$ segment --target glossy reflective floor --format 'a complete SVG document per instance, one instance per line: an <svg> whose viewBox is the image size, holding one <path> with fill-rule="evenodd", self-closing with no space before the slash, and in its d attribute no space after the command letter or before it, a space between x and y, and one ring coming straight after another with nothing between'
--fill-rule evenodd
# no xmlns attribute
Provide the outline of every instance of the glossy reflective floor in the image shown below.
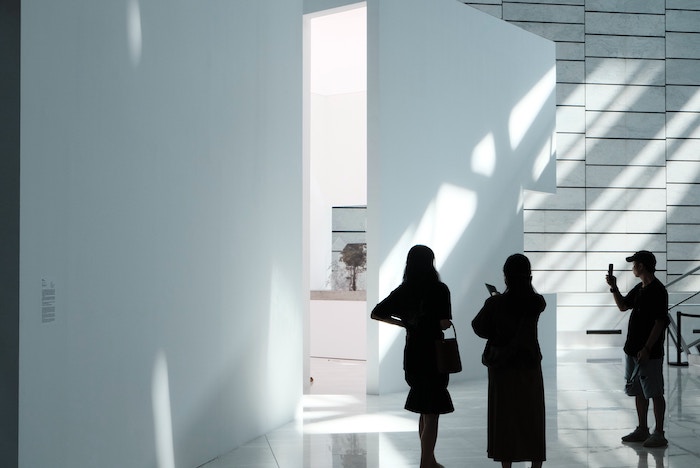
<svg viewBox="0 0 700 468"><path fill-rule="evenodd" d="M545 371L547 418L547 467L636 468L683 468L700 467L700 367L681 368L665 366L667 408L666 429L669 447L645 450L640 444L621 444L620 437L633 429L636 424L633 400L622 392L622 355L618 349L583 351L559 351L557 368ZM292 423L245 445L207 464L204 468L389 468L418 467L419 451L417 432L417 416L403 410L405 393L378 396L364 395L364 362L314 359L310 368L315 380L310 395L305 395L303 422ZM456 411L440 418L440 433L436 450L437 459L446 467L501 467L486 457L486 379L449 385ZM513 467L526 467L530 464L520 463Z"/></svg>

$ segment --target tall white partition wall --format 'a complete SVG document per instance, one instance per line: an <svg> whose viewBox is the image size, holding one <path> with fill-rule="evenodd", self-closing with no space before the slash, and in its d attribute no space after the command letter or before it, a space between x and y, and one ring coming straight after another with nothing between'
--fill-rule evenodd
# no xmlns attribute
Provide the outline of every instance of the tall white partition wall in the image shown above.
<svg viewBox="0 0 700 468"><path fill-rule="evenodd" d="M453 310L465 371L452 378L463 379L483 374L480 357L484 342L473 334L470 323L487 296L484 281L503 287L501 266L509 254L523 251L523 222L522 199L524 190L554 191L555 55L553 43L452 0L368 0L368 309L400 283L408 249L417 242L432 246L441 277L451 289ZM404 389L402 366L403 330L371 321L368 327L368 392L373 393ZM552 314L542 320L555 320Z"/></svg>
<svg viewBox="0 0 700 468"><path fill-rule="evenodd" d="M20 467L195 467L294 418L302 392L302 159L301 154L302 0L207 2L161 0L110 2L61 2L41 0L22 3L20 351L19 455Z"/></svg>

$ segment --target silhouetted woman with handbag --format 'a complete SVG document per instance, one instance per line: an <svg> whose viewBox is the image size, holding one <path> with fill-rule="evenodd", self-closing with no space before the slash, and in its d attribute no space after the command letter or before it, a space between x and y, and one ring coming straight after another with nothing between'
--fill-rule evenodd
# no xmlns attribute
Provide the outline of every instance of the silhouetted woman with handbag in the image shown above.
<svg viewBox="0 0 700 468"><path fill-rule="evenodd" d="M405 378L410 388L405 405L406 410L420 414L419 425L419 434L421 446L421 455L420 468L438 468L443 467L436 461L434 453L438 432L438 423L439 415L455 411L447 387L450 375L438 372L435 341L443 337L442 331L451 326L451 305L449 288L440 279L434 265L434 253L428 246L416 245L409 250L407 257L402 284L374 308L370 318L406 328L406 341L404 351L404 364Z"/></svg>
<svg viewBox="0 0 700 468"><path fill-rule="evenodd" d="M488 408L487 453L489 458L501 463L503 468L510 468L513 462L532 461L532 468L540 468L546 458L544 389L541 365L542 358L537 335L538 319L546 304L543 297L534 290L531 283L531 267L528 258L521 254L515 254L506 259L503 269L506 288L505 293L489 297L471 324L477 336L488 339L482 361L488 368Z"/></svg>

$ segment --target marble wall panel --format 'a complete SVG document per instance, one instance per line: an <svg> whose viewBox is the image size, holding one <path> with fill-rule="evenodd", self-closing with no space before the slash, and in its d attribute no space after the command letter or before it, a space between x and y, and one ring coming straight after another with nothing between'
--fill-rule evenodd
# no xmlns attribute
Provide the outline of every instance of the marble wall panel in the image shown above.
<svg viewBox="0 0 700 468"><path fill-rule="evenodd" d="M573 133L564 133L558 132L556 136L557 146L557 159L580 160L585 160L585 135L583 132Z"/></svg>
<svg viewBox="0 0 700 468"><path fill-rule="evenodd" d="M503 4L503 19L509 21L516 21L539 22L546 18L548 23L561 23L584 24L584 5L543 4L531 3L515 3L507 2Z"/></svg>
<svg viewBox="0 0 700 468"><path fill-rule="evenodd" d="M663 37L665 32L665 18L663 14L616 13L608 13L592 12L588 11L585 15L586 34L622 35L625 36L650 36Z"/></svg>
<svg viewBox="0 0 700 468"><path fill-rule="evenodd" d="M700 32L700 9L696 11L678 10L668 10L666 13L666 27L667 31L680 32Z"/></svg>
<svg viewBox="0 0 700 468"><path fill-rule="evenodd" d="M586 57L593 57L627 58L646 59L661 59L665 58L665 39L661 37L616 36L612 35L590 35L586 34Z"/></svg>
<svg viewBox="0 0 700 468"><path fill-rule="evenodd" d="M662 233L666 231L666 211L598 211L590 210L586 212L586 232L627 233L647 233L649 232Z"/></svg>
<svg viewBox="0 0 700 468"><path fill-rule="evenodd" d="M589 188L633 188L645 189L650 188L665 189L666 185L666 168L655 166L606 166L586 165L586 186Z"/></svg>
<svg viewBox="0 0 700 468"><path fill-rule="evenodd" d="M595 110L623 111L638 112L664 112L666 109L666 93L664 87L660 86L621 85L603 84L586 84L585 94L586 98L586 110Z"/></svg>
<svg viewBox="0 0 700 468"><path fill-rule="evenodd" d="M586 82L589 84L615 84L665 86L666 82L666 65L664 60L636 59L593 57L588 57L586 60Z"/></svg>
<svg viewBox="0 0 700 468"><path fill-rule="evenodd" d="M666 211L666 189L654 189L600 188L586 188L586 210L607 210L620 211L624 210L651 211Z"/></svg>
<svg viewBox="0 0 700 468"><path fill-rule="evenodd" d="M662 140L618 139L610 139L586 138L586 159L589 164L593 164L602 165L606 164L617 165L649 165L664 166L666 157L666 143Z"/></svg>
<svg viewBox="0 0 700 468"><path fill-rule="evenodd" d="M617 0L613 1L607 0L586 0L586 11L602 11L628 13L650 13L663 14L665 10L665 0Z"/></svg>
<svg viewBox="0 0 700 468"><path fill-rule="evenodd" d="M666 110L669 111L700 112L700 86L680 86L668 85L666 88Z"/></svg>
<svg viewBox="0 0 700 468"><path fill-rule="evenodd" d="M581 188L558 188L556 194L549 194L541 192L526 192L524 196L525 207L529 209L556 210L565 210L570 211L583 210L585 207L585 190Z"/></svg>
<svg viewBox="0 0 700 468"><path fill-rule="evenodd" d="M605 112L597 111L586 111L586 132L588 137L606 138L641 139L660 139L664 137L665 133L666 115L662 113Z"/></svg>

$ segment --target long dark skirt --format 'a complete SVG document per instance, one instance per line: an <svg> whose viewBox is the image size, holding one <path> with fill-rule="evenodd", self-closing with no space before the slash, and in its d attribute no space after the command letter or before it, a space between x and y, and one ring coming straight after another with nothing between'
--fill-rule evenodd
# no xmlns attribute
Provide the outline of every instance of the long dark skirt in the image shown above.
<svg viewBox="0 0 700 468"><path fill-rule="evenodd" d="M488 436L487 449L488 457L496 461L546 461L544 388L541 367L531 369L489 369L488 398Z"/></svg>

